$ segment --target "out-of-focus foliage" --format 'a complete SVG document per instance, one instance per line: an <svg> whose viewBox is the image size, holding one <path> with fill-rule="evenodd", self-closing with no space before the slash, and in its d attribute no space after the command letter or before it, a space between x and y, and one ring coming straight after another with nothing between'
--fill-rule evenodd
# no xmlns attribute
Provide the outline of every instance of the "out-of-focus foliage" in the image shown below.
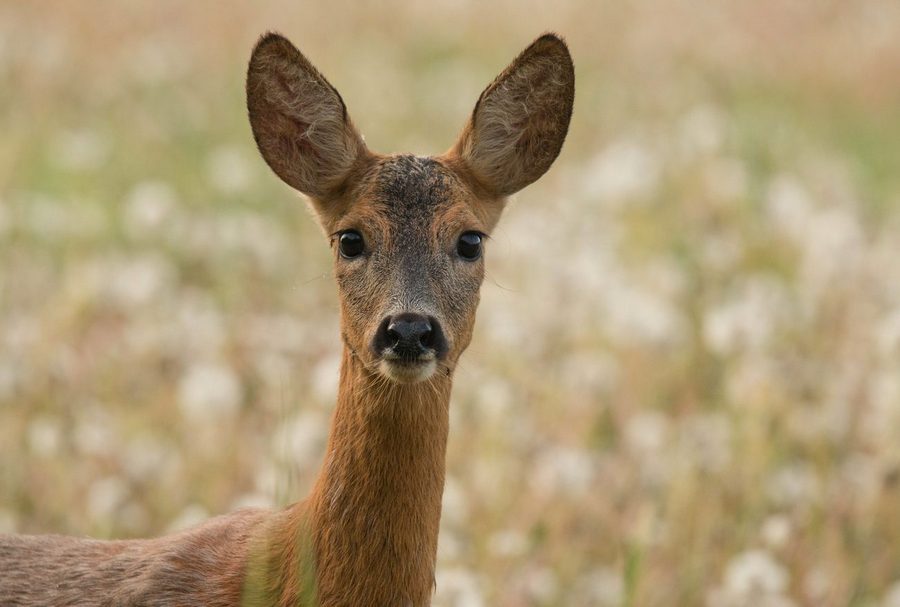
<svg viewBox="0 0 900 607"><path fill-rule="evenodd" d="M435 604L443 606L610 605L900 605L900 5L894 0L835 2L752 0L729 2L475 2L367 3L59 2L7 0L0 13L0 530L124 537L155 535L246 504L278 505L305 495L321 459L335 390L339 339L329 251L303 204L268 171L254 149L243 107L243 71L255 37L269 28L287 33L337 86L373 150L433 153L448 148L483 87L521 48L545 29L568 37L577 66L576 108L568 142L550 174L514 199L492 241L475 340L457 372Z"/></svg>

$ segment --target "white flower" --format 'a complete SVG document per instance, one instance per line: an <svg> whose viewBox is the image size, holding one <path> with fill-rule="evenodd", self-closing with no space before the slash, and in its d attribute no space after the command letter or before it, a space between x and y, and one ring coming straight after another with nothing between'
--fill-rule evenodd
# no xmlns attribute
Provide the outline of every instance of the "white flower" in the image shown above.
<svg viewBox="0 0 900 607"><path fill-rule="evenodd" d="M880 459L874 456L861 453L850 453L840 467L836 474L832 473L829 479L834 483L831 489L833 493L840 495L842 500L848 495L852 496L852 500L862 509L869 509L882 496L884 473ZM891 441L892 446L896 443ZM892 437L897 436L892 433Z"/></svg>
<svg viewBox="0 0 900 607"><path fill-rule="evenodd" d="M487 421L502 422L506 419L513 402L513 389L509 382L501 378L489 378L478 386L476 393L477 403L477 413Z"/></svg>
<svg viewBox="0 0 900 607"><path fill-rule="evenodd" d="M0 400L10 398L13 394L19 379L15 363L0 359Z"/></svg>
<svg viewBox="0 0 900 607"><path fill-rule="evenodd" d="M879 353L886 358L893 356L900 356L900 307L889 311L881 320L872 326L872 339L877 346Z"/></svg>
<svg viewBox="0 0 900 607"><path fill-rule="evenodd" d="M126 231L133 238L141 238L164 229L177 205L177 196L171 185L162 181L144 181L136 185L129 194L125 203L124 215L123 220Z"/></svg>
<svg viewBox="0 0 900 607"><path fill-rule="evenodd" d="M464 525L469 513L469 507L465 491L460 481L453 477L448 475L445 481L444 490L442 500L442 518L446 518L448 524L453 525Z"/></svg>
<svg viewBox="0 0 900 607"><path fill-rule="evenodd" d="M181 531L199 524L205 521L209 518L209 513L204 507L195 503L187 506L168 526L168 532L174 532Z"/></svg>
<svg viewBox="0 0 900 607"><path fill-rule="evenodd" d="M0 196L0 238L4 237L11 229L12 225L13 225L12 214L7 202Z"/></svg>
<svg viewBox="0 0 900 607"><path fill-rule="evenodd" d="M188 291L177 299L177 308L175 312L175 321L172 326L181 348L180 354L188 360L192 360L197 357L215 358L221 351L227 336L224 319L220 310L207 293L199 291Z"/></svg>
<svg viewBox="0 0 900 607"><path fill-rule="evenodd" d="M28 427L28 443L32 452L40 456L49 457L56 455L59 450L62 431L60 421L54 418L44 417L40 417L31 422Z"/></svg>
<svg viewBox="0 0 900 607"><path fill-rule="evenodd" d="M229 510L232 511L248 508L265 509L271 509L277 506L272 499L268 495L258 492L246 493L239 496L232 502Z"/></svg>
<svg viewBox="0 0 900 607"><path fill-rule="evenodd" d="M592 159L584 171L586 178L583 186L585 194L589 197L598 199L604 204L615 206L648 196L656 189L661 173L660 159L645 144L633 139L622 139L612 143Z"/></svg>
<svg viewBox="0 0 900 607"><path fill-rule="evenodd" d="M24 207L24 219L23 226L28 228L34 235L41 239L60 241L67 239L98 237L98 235L107 236L104 232L107 226L107 222L104 211L98 204L84 200L70 199L65 200L38 193L30 193Z"/></svg>
<svg viewBox="0 0 900 607"><path fill-rule="evenodd" d="M107 412L99 407L93 405L80 413L74 427L73 436L74 442L79 452L89 455L100 456L109 455L117 450L116 437L112 423Z"/></svg>
<svg viewBox="0 0 900 607"><path fill-rule="evenodd" d="M339 372L341 361L341 356L336 354L324 358L318 362L312 370L311 376L312 388L313 393L319 402L329 404L333 403L337 396L339 380Z"/></svg>
<svg viewBox="0 0 900 607"><path fill-rule="evenodd" d="M165 468L169 462L172 451L171 446L166 444L157 437L150 434L142 434L128 443L122 460L124 469L132 479L144 481L154 477L160 477L166 474Z"/></svg>
<svg viewBox="0 0 900 607"><path fill-rule="evenodd" d="M305 408L283 422L280 426L272 443L279 457L289 457L293 465L311 466L317 464L324 454L329 425L329 417L322 409Z"/></svg>
<svg viewBox="0 0 900 607"><path fill-rule="evenodd" d="M580 577L574 585L574 593L577 600L569 603L573 605L581 605L597 607L617 607L623 604L625 587L622 574L611 568L605 567L600 567Z"/></svg>
<svg viewBox="0 0 900 607"><path fill-rule="evenodd" d="M246 190L251 182L252 174L249 161L245 154L240 148L232 146L222 146L213 151L208 160L208 178L211 184L221 192L227 194L237 193Z"/></svg>
<svg viewBox="0 0 900 607"><path fill-rule="evenodd" d="M101 284L105 294L115 303L128 307L145 304L159 297L163 291L170 286L174 278L175 270L171 262L165 256L149 253L142 255L118 260L108 265L105 269L106 274Z"/></svg>
<svg viewBox="0 0 900 607"><path fill-rule="evenodd" d="M474 573L467 569L458 567L456 568L440 568L436 573L436 591L433 603L435 607L484 607L485 601L482 583Z"/></svg>
<svg viewBox="0 0 900 607"><path fill-rule="evenodd" d="M123 504L128 496L128 490L125 484L121 479L114 477L106 477L93 482L88 489L87 502L87 509L89 514L96 522L101 523L107 521Z"/></svg>
<svg viewBox="0 0 900 607"><path fill-rule="evenodd" d="M698 106L690 110L681 121L679 131L679 143L682 150L688 157L716 152L721 147L725 134L725 119L719 110L711 106Z"/></svg>
<svg viewBox="0 0 900 607"><path fill-rule="evenodd" d="M158 86L163 83L183 76L191 66L190 62L192 58L188 48L178 44L176 40L168 36L163 40L158 36L149 36L137 41L132 45L128 45L129 53L122 55L127 67L126 73L137 82L147 86Z"/></svg>
<svg viewBox="0 0 900 607"><path fill-rule="evenodd" d="M199 362L192 365L182 377L178 387L178 399L183 415L200 422L217 420L222 417L230 417L236 414L243 398L243 390L240 379L230 367L222 363Z"/></svg>
<svg viewBox="0 0 900 607"><path fill-rule="evenodd" d="M729 203L739 199L746 194L748 178L744 165L740 161L730 158L721 158L710 161L704 168L704 182L707 190L713 197L715 202L724 202Z"/></svg>
<svg viewBox="0 0 900 607"><path fill-rule="evenodd" d="M880 607L900 607L900 580L897 580L887 591Z"/></svg>
<svg viewBox="0 0 900 607"><path fill-rule="evenodd" d="M786 515L773 515L766 518L763 522L760 533L764 542L772 549L780 549L785 547L790 538L792 531L791 521Z"/></svg>
<svg viewBox="0 0 900 607"><path fill-rule="evenodd" d="M831 589L831 577L828 572L820 567L814 567L804 576L803 583L803 588L804 592L811 603L817 605L826 604L829 593ZM900 607L899 602L897 607Z"/></svg>
<svg viewBox="0 0 900 607"><path fill-rule="evenodd" d="M323 329L319 325L305 322L293 315L287 314L274 314L272 315L259 315L250 319L242 329L242 339L250 346L258 349L279 352L297 352L306 351L308 341L313 335ZM330 393L331 389L325 391Z"/></svg>
<svg viewBox="0 0 900 607"><path fill-rule="evenodd" d="M652 455L658 453L664 446L668 432L668 419L659 412L638 412L628 420L623 433L625 444L634 452L641 455Z"/></svg>
<svg viewBox="0 0 900 607"><path fill-rule="evenodd" d="M544 450L537 459L532 477L532 486L539 493L550 495L560 492L576 495L582 494L591 487L595 470L595 463L591 453L586 450L573 448L557 447Z"/></svg>
<svg viewBox="0 0 900 607"><path fill-rule="evenodd" d="M796 463L787 465L779 469L770 477L767 488L769 497L775 504L785 507L803 507L817 501L822 493L819 479L810 465L806 463Z"/></svg>
<svg viewBox="0 0 900 607"><path fill-rule="evenodd" d="M670 300L640 285L623 282L615 285L609 285L602 303L605 313L603 317L605 331L618 343L625 344L640 342L655 344L677 343L685 331L685 322L681 313Z"/></svg>
<svg viewBox="0 0 900 607"><path fill-rule="evenodd" d="M528 571L524 583L527 595L539 604L545 604L551 601L558 591L559 587L558 575L551 569L547 567L540 567Z"/></svg>
<svg viewBox="0 0 900 607"><path fill-rule="evenodd" d="M757 350L765 348L782 322L788 308L788 299L783 285L772 278L763 276L755 276L744 280L737 290L728 300L708 309L703 316L703 337L708 348L719 354L726 354L744 350Z"/></svg>
<svg viewBox="0 0 900 607"><path fill-rule="evenodd" d="M11 511L0 508L0 534L10 533L15 533L17 530L16 515Z"/></svg>
<svg viewBox="0 0 900 607"><path fill-rule="evenodd" d="M685 419L680 429L679 442L680 450L686 459L695 468L721 473L726 471L732 460L732 427L730 421L725 415L715 413L693 415Z"/></svg>
<svg viewBox="0 0 900 607"><path fill-rule="evenodd" d="M821 291L827 291L834 287L833 279L845 280L860 265L865 248L866 239L859 218L851 211L841 208L831 208L817 213L810 218L805 228L803 244L804 254L802 267L804 283L808 285L813 298L817 297Z"/></svg>
<svg viewBox="0 0 900 607"><path fill-rule="evenodd" d="M749 550L735 556L728 564L725 575L725 588L730 595L751 598L755 596L771 594L779 594L785 591L789 580L787 572L768 552L761 550Z"/></svg>
<svg viewBox="0 0 900 607"><path fill-rule="evenodd" d="M94 131L84 129L80 130L66 131L58 135L53 144L54 161L63 168L73 171L86 171L99 168L105 163L109 155L110 147L107 140Z"/></svg>
<svg viewBox="0 0 900 607"><path fill-rule="evenodd" d="M524 554L528 548L528 541L525 535L520 531L513 529L506 529L508 530L498 531L490 536L487 543L487 548L492 554L502 557L514 557Z"/></svg>
<svg viewBox="0 0 900 607"><path fill-rule="evenodd" d="M792 175L779 175L769 185L766 201L766 207L769 220L785 235L796 240L801 240L808 229L810 219L814 211L814 205L810 194L802 182Z"/></svg>

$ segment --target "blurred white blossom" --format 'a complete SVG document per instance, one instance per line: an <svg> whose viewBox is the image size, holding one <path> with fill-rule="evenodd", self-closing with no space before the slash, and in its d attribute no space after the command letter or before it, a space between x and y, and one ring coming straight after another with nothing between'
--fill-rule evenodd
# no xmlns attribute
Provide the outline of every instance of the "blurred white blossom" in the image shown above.
<svg viewBox="0 0 900 607"><path fill-rule="evenodd" d="M590 198L598 199L602 204L616 206L648 197L656 188L661 175L662 167L657 155L647 144L636 139L621 139L611 143L591 160L584 170L585 177L583 186L585 195Z"/></svg>
<svg viewBox="0 0 900 607"><path fill-rule="evenodd" d="M679 142L680 151L687 157L715 153L721 146L725 137L726 120L719 109L708 105L693 107L681 120L679 126Z"/></svg>
<svg viewBox="0 0 900 607"><path fill-rule="evenodd" d="M821 485L818 477L810 465L806 463L799 462L786 465L776 470L769 478L767 492L774 504L783 507L795 507L802 508L816 503L821 496Z"/></svg>
<svg viewBox="0 0 900 607"><path fill-rule="evenodd" d="M777 550L784 548L790 539L792 531L792 525L789 517L779 514L768 516L763 522L760 533L763 540L770 549Z"/></svg>
<svg viewBox="0 0 900 607"><path fill-rule="evenodd" d="M94 521L101 522L110 520L119 508L123 506L128 497L129 491L123 480L116 477L105 477L94 481L89 485L87 497L87 511Z"/></svg>
<svg viewBox="0 0 900 607"><path fill-rule="evenodd" d="M719 304L709 307L703 317L703 337L708 348L719 354L726 354L744 350L756 350L764 348L768 345L776 331L785 322L784 318L789 310L788 299L783 286L773 278L761 276L744 279L731 297Z"/></svg>
<svg viewBox="0 0 900 607"><path fill-rule="evenodd" d="M55 455L59 451L62 434L62 428L59 420L54 418L44 417L40 417L30 422L28 429L28 443L32 452L39 456L48 457Z"/></svg>
<svg viewBox="0 0 900 607"><path fill-rule="evenodd" d="M178 204L176 192L171 185L163 181L143 181L134 186L126 199L123 219L125 231L133 238L140 239L155 234L166 229Z"/></svg>
<svg viewBox="0 0 900 607"><path fill-rule="evenodd" d="M657 454L666 444L667 435L669 431L667 417L660 413L649 411L637 413L628 420L623 432L623 437L626 445L637 454L653 456Z"/></svg>
<svg viewBox="0 0 900 607"><path fill-rule="evenodd" d="M184 530L204 522L210 517L210 513L201 505L195 503L191 503L184 508L169 525L167 530L170 532L176 532Z"/></svg>
<svg viewBox="0 0 900 607"><path fill-rule="evenodd" d="M521 555L525 553L528 547L528 541L525 535L520 531L513 529L508 529L501 531L495 532L488 538L487 545L488 550L493 554L499 557L513 557Z"/></svg>
<svg viewBox="0 0 900 607"><path fill-rule="evenodd" d="M436 590L433 601L434 607L484 607L486 604L482 587L483 585L476 574L467 569L459 567L441 567L436 571Z"/></svg>
<svg viewBox="0 0 900 607"><path fill-rule="evenodd" d="M882 602L881 607L900 607L900 580L895 581L887 591Z"/></svg>
<svg viewBox="0 0 900 607"><path fill-rule="evenodd" d="M99 169L108 159L110 152L110 145L107 139L95 131L87 129L80 129L61 132L57 137L52 148L53 160L61 167L73 171L85 171Z"/></svg>
<svg viewBox="0 0 900 607"><path fill-rule="evenodd" d="M17 530L16 518L12 511L0 508L0 534L9 533L15 533Z"/></svg>
<svg viewBox="0 0 900 607"><path fill-rule="evenodd" d="M210 184L221 192L227 194L238 193L247 189L251 182L252 173L249 160L242 149L234 146L223 146L213 150L208 160L208 177Z"/></svg>
<svg viewBox="0 0 900 607"><path fill-rule="evenodd" d="M180 380L178 387L178 400L182 413L191 419L201 422L213 422L221 418L229 418L236 414L243 398L243 390L240 379L231 367L221 362L197 362L190 366Z"/></svg>
<svg viewBox="0 0 900 607"><path fill-rule="evenodd" d="M599 567L579 577L574 584L574 601L570 604L587 605L594 607L617 607L622 605L625 592L623 575L612 568Z"/></svg>
<svg viewBox="0 0 900 607"><path fill-rule="evenodd" d="M163 291L171 286L174 280L175 270L171 262L163 256L151 253L147 253L139 256L118 259L95 269L103 274L95 279L101 282L104 294L117 304L130 307L146 304L155 298L160 297Z"/></svg>
<svg viewBox="0 0 900 607"><path fill-rule="evenodd" d="M311 377L311 382L314 395L320 403L331 404L336 398L338 390L339 379L339 373L341 360L339 355L326 356L318 362L312 370Z"/></svg>
<svg viewBox="0 0 900 607"><path fill-rule="evenodd" d="M535 464L535 469L532 473L532 485L537 492L546 495L552 495L560 492L578 495L585 493L590 487L594 477L595 465L592 454L586 450L557 447L544 450L539 456Z"/></svg>
<svg viewBox="0 0 900 607"><path fill-rule="evenodd" d="M723 584L712 591L706 603L711 607L787 607L795 604L783 594L788 588L789 578L787 570L768 552L754 549L740 553L731 559L726 568Z"/></svg>
<svg viewBox="0 0 900 607"><path fill-rule="evenodd" d="M468 499L464 491L461 481L452 476L448 475L445 480L445 483L442 500L442 519L446 517L446 522L451 525L464 525L467 519L469 512L469 508Z"/></svg>
<svg viewBox="0 0 900 607"><path fill-rule="evenodd" d="M288 458L293 465L312 466L318 465L324 454L326 441L330 424L328 415L321 409L314 409L306 407L280 423L276 435L272 441L276 456L281 459Z"/></svg>

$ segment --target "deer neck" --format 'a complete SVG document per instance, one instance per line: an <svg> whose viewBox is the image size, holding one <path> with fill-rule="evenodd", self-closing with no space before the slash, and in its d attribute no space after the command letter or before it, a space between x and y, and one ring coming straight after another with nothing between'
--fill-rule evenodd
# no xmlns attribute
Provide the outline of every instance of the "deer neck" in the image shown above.
<svg viewBox="0 0 900 607"><path fill-rule="evenodd" d="M317 592L321 605L428 605L434 586L434 570L445 470L445 458L451 377L440 373L428 381L410 385L393 384L366 368L359 359L345 347L342 363L338 399L323 467L306 508L315 550Z"/></svg>

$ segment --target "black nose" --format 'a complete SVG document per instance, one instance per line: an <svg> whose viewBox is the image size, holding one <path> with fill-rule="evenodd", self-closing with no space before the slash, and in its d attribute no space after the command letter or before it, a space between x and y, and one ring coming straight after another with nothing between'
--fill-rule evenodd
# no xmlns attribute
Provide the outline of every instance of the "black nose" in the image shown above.
<svg viewBox="0 0 900 607"><path fill-rule="evenodd" d="M414 313L402 313L386 317L381 323L374 339L372 346L376 354L381 355L388 352L397 356L404 360L415 360L432 351L438 356L442 356L446 350L446 342L437 319Z"/></svg>

